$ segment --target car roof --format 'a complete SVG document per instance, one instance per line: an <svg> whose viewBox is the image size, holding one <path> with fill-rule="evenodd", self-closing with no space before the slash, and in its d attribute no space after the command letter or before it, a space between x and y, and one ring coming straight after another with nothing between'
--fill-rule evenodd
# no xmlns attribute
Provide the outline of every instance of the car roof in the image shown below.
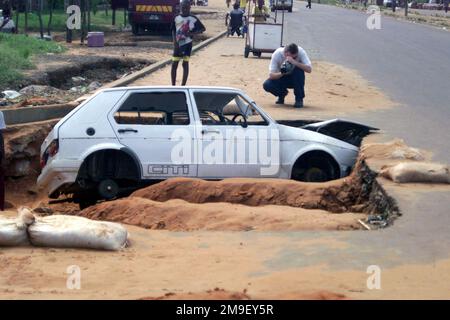
<svg viewBox="0 0 450 320"><path fill-rule="evenodd" d="M212 86L172 86L168 85L166 86L136 86L118 87L105 89L102 91L108 91L129 90L162 89L177 89L177 90L181 89L185 90L186 89L194 89L199 90L197 89L206 90L221 90L238 91L242 91L242 90L235 88L228 87Z"/></svg>

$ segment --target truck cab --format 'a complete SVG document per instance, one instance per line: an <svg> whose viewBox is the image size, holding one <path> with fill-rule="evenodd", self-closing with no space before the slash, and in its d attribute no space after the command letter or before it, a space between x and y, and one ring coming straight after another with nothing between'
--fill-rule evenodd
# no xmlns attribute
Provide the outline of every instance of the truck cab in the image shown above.
<svg viewBox="0 0 450 320"><path fill-rule="evenodd" d="M129 5L128 9L129 15L129 22L132 27L132 31L134 35L138 35L142 31L146 29L168 29L173 21L175 16L178 15L180 8L180 4L179 0L129 0Z"/></svg>

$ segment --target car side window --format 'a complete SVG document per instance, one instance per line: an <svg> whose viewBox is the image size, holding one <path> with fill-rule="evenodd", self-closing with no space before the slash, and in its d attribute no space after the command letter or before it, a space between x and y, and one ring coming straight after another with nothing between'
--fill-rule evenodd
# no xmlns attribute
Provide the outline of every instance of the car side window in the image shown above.
<svg viewBox="0 0 450 320"><path fill-rule="evenodd" d="M118 124L156 125L189 125L190 121L186 96L185 92L138 92L130 94L126 100L116 112L113 117Z"/></svg>
<svg viewBox="0 0 450 320"><path fill-rule="evenodd" d="M261 115L252 104L237 93L205 92L195 92L194 97L202 124L205 125L239 125L245 122L249 125L268 125L268 122Z"/></svg>

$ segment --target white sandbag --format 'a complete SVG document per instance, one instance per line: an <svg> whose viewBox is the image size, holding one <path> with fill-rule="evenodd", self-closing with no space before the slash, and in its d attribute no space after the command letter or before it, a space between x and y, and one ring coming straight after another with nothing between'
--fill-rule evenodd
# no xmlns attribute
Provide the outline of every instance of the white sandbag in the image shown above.
<svg viewBox="0 0 450 320"><path fill-rule="evenodd" d="M62 215L52 215L54 216L36 217L35 222L28 227L28 232L30 243L37 246L54 247L77 248L83 248L107 250L118 250L127 246L128 232L124 227L116 223L100 221L96 221L81 217Z"/></svg>
<svg viewBox="0 0 450 320"><path fill-rule="evenodd" d="M0 217L0 247L5 246L14 246L29 245L27 234L27 226L18 218L14 218Z"/></svg>
<svg viewBox="0 0 450 320"><path fill-rule="evenodd" d="M450 183L450 171L448 166L436 163L418 162L410 162L406 163L400 163L393 166L383 167L380 173L380 175L397 183L419 182L436 183Z"/></svg>

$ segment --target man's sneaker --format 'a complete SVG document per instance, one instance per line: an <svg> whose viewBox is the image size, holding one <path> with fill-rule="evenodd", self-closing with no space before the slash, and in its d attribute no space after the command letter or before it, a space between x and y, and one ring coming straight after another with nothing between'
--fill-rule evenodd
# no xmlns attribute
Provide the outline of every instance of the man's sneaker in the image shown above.
<svg viewBox="0 0 450 320"><path fill-rule="evenodd" d="M303 100L296 100L294 106L294 108L302 108L303 106Z"/></svg>

